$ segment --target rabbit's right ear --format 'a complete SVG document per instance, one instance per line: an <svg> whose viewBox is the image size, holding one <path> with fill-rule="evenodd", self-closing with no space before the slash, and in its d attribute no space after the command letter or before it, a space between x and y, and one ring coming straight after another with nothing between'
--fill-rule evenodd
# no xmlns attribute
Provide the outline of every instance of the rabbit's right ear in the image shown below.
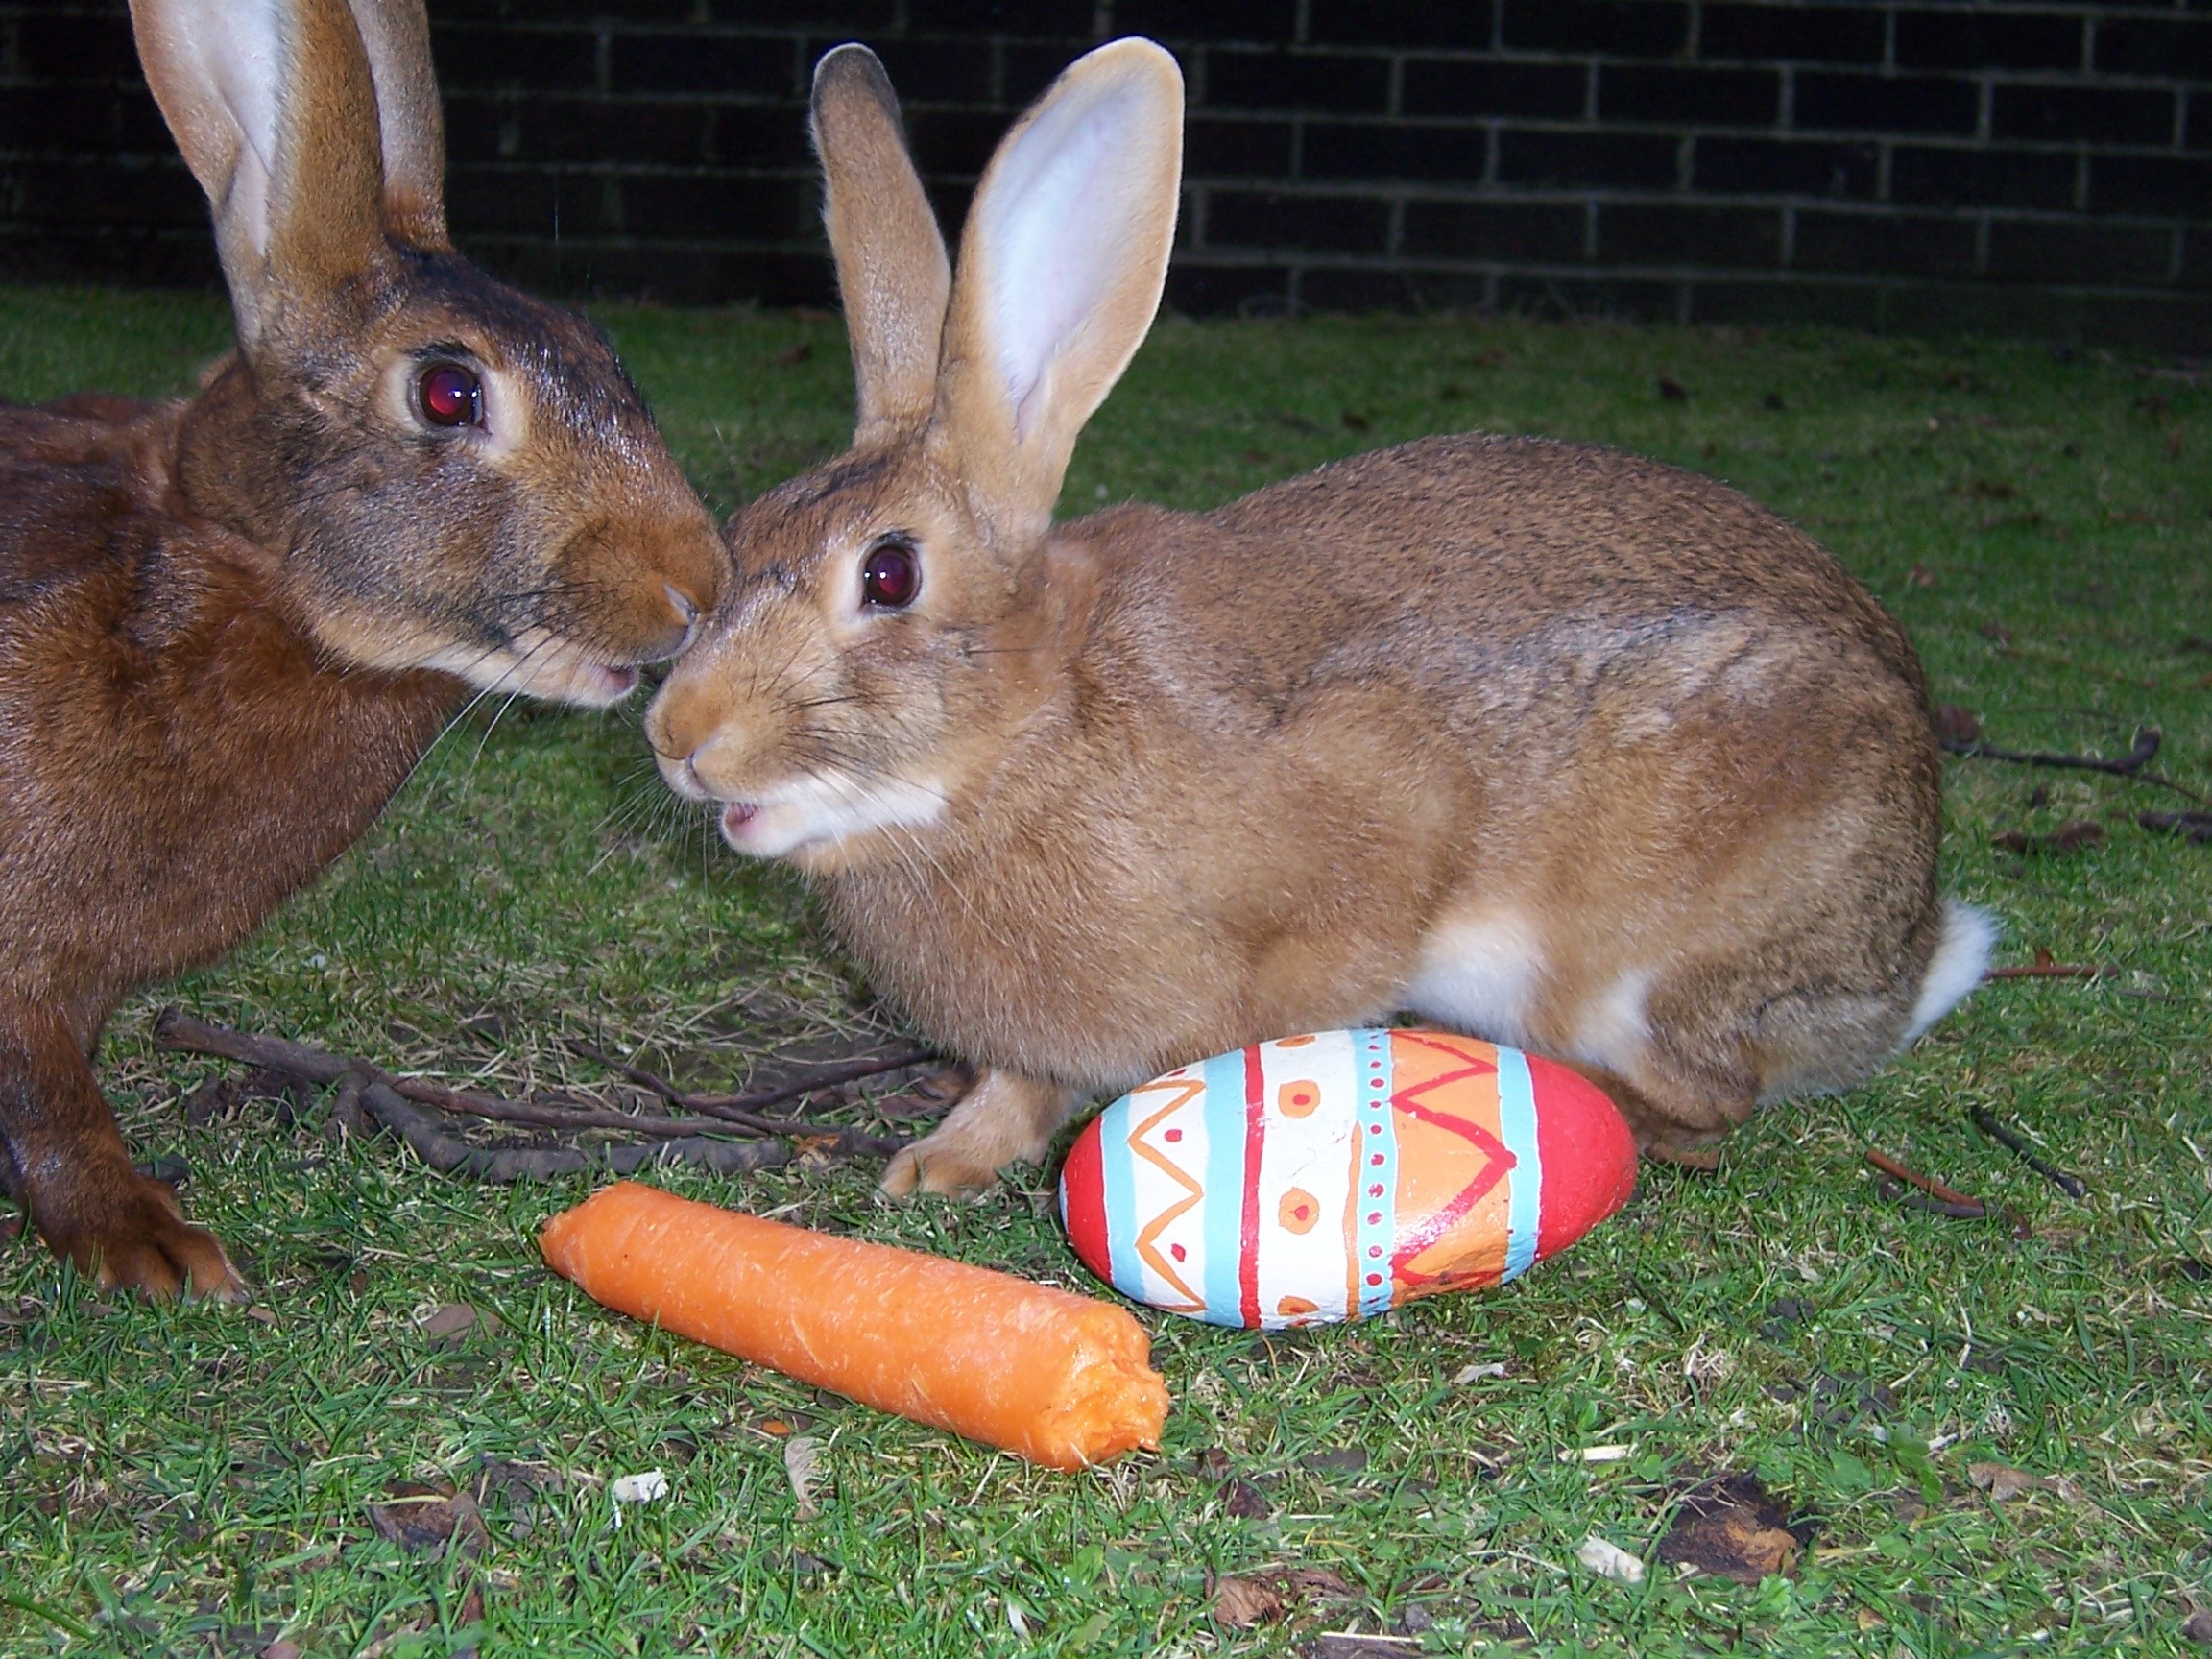
<svg viewBox="0 0 2212 1659"><path fill-rule="evenodd" d="M387 230L421 249L442 252L450 248L444 203L445 148L442 103L434 73L424 0L350 0L350 7L372 68L381 143L383 217Z"/></svg>
<svg viewBox="0 0 2212 1659"><path fill-rule="evenodd" d="M1118 379L1151 325L1164 287L1176 216L1182 146L1183 81L1172 55L1151 41L1131 36L1097 48L1065 70L1000 144L982 180L966 220L946 334L937 412L973 493L989 517L1017 537L1039 534L1049 521L1077 433Z"/></svg>
<svg viewBox="0 0 2212 1659"><path fill-rule="evenodd" d="M817 64L812 90L811 132L826 179L826 228L831 244L852 351L858 401L856 446L884 432L921 423L932 405L950 276L947 252L931 207L905 147L898 100L878 59L863 45L848 44L830 51Z"/></svg>
<svg viewBox="0 0 2212 1659"><path fill-rule="evenodd" d="M312 305L334 295L376 258L382 247L382 169L376 92L362 36L346 0L130 0L139 55L151 88L189 166L213 207L218 247L242 339L249 352L294 301Z"/></svg>

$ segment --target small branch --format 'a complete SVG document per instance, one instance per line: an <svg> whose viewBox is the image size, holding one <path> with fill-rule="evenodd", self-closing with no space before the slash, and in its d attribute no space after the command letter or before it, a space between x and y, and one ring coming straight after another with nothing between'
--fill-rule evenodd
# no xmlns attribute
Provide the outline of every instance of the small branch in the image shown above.
<svg viewBox="0 0 2212 1659"><path fill-rule="evenodd" d="M2033 964L1993 968L1985 971L1984 979L2064 978L2093 979L2109 975L2114 969L2080 964L2064 964L2054 962L2038 962Z"/></svg>
<svg viewBox="0 0 2212 1659"><path fill-rule="evenodd" d="M2157 727L2138 727L2129 755L2114 760L2086 756L2005 750L1978 740L1942 739L1942 748L1959 757L2051 768L2093 771L2160 786L2203 804L2212 800L2168 778L2143 770L2159 751L2163 737Z"/></svg>
<svg viewBox="0 0 2212 1659"><path fill-rule="evenodd" d="M2180 834L2194 845L2212 844L2212 812L2191 810L2178 812L2145 811L2138 814L2137 821L2140 827L2154 832Z"/></svg>
<svg viewBox="0 0 2212 1659"><path fill-rule="evenodd" d="M1979 1218L1986 1214L1986 1208L1981 1201L1917 1173L1899 1161L1874 1148L1868 1148L1864 1155L1865 1162L1885 1173L1916 1189L1945 1208L1941 1213L1967 1218Z"/></svg>
<svg viewBox="0 0 2212 1659"><path fill-rule="evenodd" d="M413 1103L434 1106L448 1113L561 1131L606 1130L656 1138L680 1158L720 1169L756 1168L788 1161L788 1148L749 1148L743 1157L717 1137L824 1139L835 1152L887 1157L904 1142L846 1127L807 1122L733 1121L724 1115L651 1118L597 1108L550 1106L505 1100L419 1078L399 1078L365 1061L262 1034L242 1032L200 1021L169 1007L156 1021L156 1041L166 1048L210 1054L256 1065L323 1086L356 1079L361 1109L403 1139L432 1167L493 1181L540 1178L592 1166L609 1166L625 1173L656 1156L654 1147L515 1149L493 1153L445 1135ZM728 1154L707 1155L707 1145L725 1145Z"/></svg>
<svg viewBox="0 0 2212 1659"><path fill-rule="evenodd" d="M2009 1149L2023 1162L2073 1199L2084 1199L2088 1192L2087 1185L2079 1177L2054 1166L2040 1157L2023 1138L2007 1127L1986 1108L1976 1108L1970 1114L1971 1119L1980 1130Z"/></svg>
<svg viewBox="0 0 2212 1659"><path fill-rule="evenodd" d="M938 1057L930 1050L917 1048L829 1067L793 1083L745 1094L705 1095L684 1092L663 1077L632 1064L613 1059L588 1043L571 1040L571 1050L622 1075L671 1103L766 1135L805 1135L824 1132L800 1120L768 1119L757 1115L760 1108L840 1086L853 1081L933 1061Z"/></svg>

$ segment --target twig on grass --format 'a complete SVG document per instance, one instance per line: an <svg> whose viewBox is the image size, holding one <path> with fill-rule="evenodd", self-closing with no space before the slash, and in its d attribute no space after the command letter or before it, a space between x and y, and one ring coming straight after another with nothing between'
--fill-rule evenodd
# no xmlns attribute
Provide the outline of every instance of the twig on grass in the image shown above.
<svg viewBox="0 0 2212 1659"><path fill-rule="evenodd" d="M2114 971L2106 968L2079 964L2062 964L2055 962L2039 962L2033 964L1993 968L1985 971L1984 977L1989 979L2054 978L2075 978L2093 979L2105 976Z"/></svg>
<svg viewBox="0 0 2212 1659"><path fill-rule="evenodd" d="M757 1115L764 1108L873 1076L932 1063L939 1058L933 1051L919 1047L826 1067L792 1082L744 1094L714 1095L686 1093L660 1075L636 1065L614 1059L588 1043L572 1039L568 1046L576 1053L620 1074L675 1105L772 1135L817 1133L795 1122L760 1118Z"/></svg>
<svg viewBox="0 0 2212 1659"><path fill-rule="evenodd" d="M1902 1163L1878 1149L1869 1147L1864 1154L1865 1162L1882 1172L1914 1188L1925 1197L1917 1202L1911 1194L1903 1194L1902 1201L1908 1206L1960 1218L1980 1219L1987 1214L1986 1206L1981 1201L1917 1173Z"/></svg>
<svg viewBox="0 0 2212 1659"><path fill-rule="evenodd" d="M2161 775L2143 770L2159 752L2163 735L2156 726L2138 727L2128 755L2115 760L2078 755L2003 750L1981 740L1945 735L1940 744L1947 752L1960 757L2051 768L2093 771L2159 786L2200 803L2212 803L2212 799Z"/></svg>
<svg viewBox="0 0 2212 1659"><path fill-rule="evenodd" d="M2032 1169L2076 1200L2085 1198L2089 1190L2080 1178L2051 1164L2040 1157L2023 1138L2007 1127L1987 1108L1974 1108L1970 1114L1971 1119L1980 1130L2009 1149Z"/></svg>
<svg viewBox="0 0 2212 1659"><path fill-rule="evenodd" d="M2193 845L2212 844L2212 812L2192 810L2179 812L2145 811L2137 815L2137 823L2147 830L2183 835Z"/></svg>
<svg viewBox="0 0 2212 1659"><path fill-rule="evenodd" d="M728 1122L716 1117L649 1118L596 1108L558 1107L502 1100L418 1079L400 1079L365 1061L262 1034L242 1032L197 1020L170 1007L156 1020L156 1041L169 1049L211 1054L257 1065L323 1086L339 1085L334 1117L349 1103L401 1139L431 1168L497 1184L542 1179L599 1166L626 1175L648 1164L686 1162L728 1173L781 1165L794 1156L784 1138L813 1142L825 1152L887 1157L904 1142L848 1127L799 1121L774 1126ZM651 1137L641 1144L592 1147L481 1148L448 1134L419 1104L464 1116L563 1131L610 1130Z"/></svg>

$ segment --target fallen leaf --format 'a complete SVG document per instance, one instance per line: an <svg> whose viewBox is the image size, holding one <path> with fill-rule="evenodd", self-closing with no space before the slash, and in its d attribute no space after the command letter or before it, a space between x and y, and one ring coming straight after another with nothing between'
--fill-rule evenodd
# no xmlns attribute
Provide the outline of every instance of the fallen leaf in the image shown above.
<svg viewBox="0 0 2212 1659"><path fill-rule="evenodd" d="M669 1494L669 1482L663 1471L655 1469L617 1477L610 1483L608 1489L611 1500L617 1507L617 1515L622 1505L648 1503L661 1500Z"/></svg>
<svg viewBox="0 0 2212 1659"><path fill-rule="evenodd" d="M1993 1502L2008 1502L2040 1488L2044 1483L2042 1478L2013 1467L1994 1462L1976 1462L1969 1467L1969 1479L1976 1489L1987 1492Z"/></svg>
<svg viewBox="0 0 2212 1659"><path fill-rule="evenodd" d="M1357 432L1364 432L1370 429L1371 422L1365 416L1346 409L1341 416L1342 423L1346 429Z"/></svg>
<svg viewBox="0 0 2212 1659"><path fill-rule="evenodd" d="M1939 740L1946 744L1965 745L1979 741L1983 734L1983 724L1975 713L1961 706L1947 703L1935 706L1932 712Z"/></svg>
<svg viewBox="0 0 2212 1659"><path fill-rule="evenodd" d="M1271 1506L1263 1494L1245 1480L1232 1479L1221 1485L1220 1492L1224 1512L1235 1519L1265 1519L1271 1514Z"/></svg>
<svg viewBox="0 0 2212 1659"><path fill-rule="evenodd" d="M1217 1622L1232 1628L1248 1629L1261 1623L1281 1619L1285 1610L1285 1599L1280 1591L1258 1576L1223 1576L1216 1582L1212 1600L1212 1610Z"/></svg>
<svg viewBox="0 0 2212 1659"><path fill-rule="evenodd" d="M1504 1377L1507 1373L1507 1364L1503 1361L1489 1361L1467 1365L1454 1375L1451 1381L1455 1385L1463 1386L1478 1381Z"/></svg>
<svg viewBox="0 0 2212 1659"><path fill-rule="evenodd" d="M386 1501L367 1505L371 1526L379 1536L414 1552L443 1552L448 1549L469 1556L479 1553L490 1539L475 1499L467 1494L414 1482L396 1483Z"/></svg>
<svg viewBox="0 0 2212 1659"><path fill-rule="evenodd" d="M1936 571L1927 566L1917 564L1910 567L1905 579L1908 586L1925 589L1931 589L1936 586L1939 579Z"/></svg>
<svg viewBox="0 0 2212 1659"><path fill-rule="evenodd" d="M2201 1608L2193 1612L2181 1626L2181 1634L2187 1639L2200 1646L2212 1647L2212 1608Z"/></svg>
<svg viewBox="0 0 2212 1659"><path fill-rule="evenodd" d="M435 1340L443 1340L459 1337L478 1322L478 1311L470 1305L460 1303L441 1304L420 1320L419 1329L425 1335ZM488 1334L496 1323L486 1316Z"/></svg>
<svg viewBox="0 0 2212 1659"><path fill-rule="evenodd" d="M1663 401L1671 402L1685 402L1688 395L1685 388L1671 377L1660 376L1657 381L1657 390Z"/></svg>
<svg viewBox="0 0 2212 1659"><path fill-rule="evenodd" d="M1754 1477L1733 1474L1684 1492L1672 1525L1655 1552L1660 1562L1754 1586L1772 1574L1789 1574L1801 1553L1801 1541L1789 1529L1788 1519Z"/></svg>
<svg viewBox="0 0 2212 1659"><path fill-rule="evenodd" d="M2146 830L2182 835L2193 845L2212 844L2212 812L2194 810L2177 811L2149 810L2138 813L2137 823Z"/></svg>
<svg viewBox="0 0 2212 1659"><path fill-rule="evenodd" d="M1580 1448L1562 1449L1557 1455L1558 1461L1565 1463L1580 1462L1588 1464L1597 1464L1623 1461L1632 1455L1633 1448L1627 1444L1612 1443Z"/></svg>
<svg viewBox="0 0 2212 1659"><path fill-rule="evenodd" d="M1645 1565L1641 1559L1600 1536L1592 1534L1578 1547L1575 1557L1586 1569L1614 1582L1632 1586L1643 1582L1646 1573Z"/></svg>
<svg viewBox="0 0 2212 1659"><path fill-rule="evenodd" d="M795 367L809 361L813 349L811 342L803 341L775 353L773 361L782 367Z"/></svg>
<svg viewBox="0 0 2212 1659"><path fill-rule="evenodd" d="M260 1659L304 1659L303 1649L286 1638L278 1638L266 1646L261 1651Z"/></svg>
<svg viewBox="0 0 2212 1659"><path fill-rule="evenodd" d="M783 1443L783 1461L786 1475L797 1503L797 1518L803 1521L813 1520L821 1513L815 1497L824 1478L823 1459L820 1441L811 1436L794 1435Z"/></svg>
<svg viewBox="0 0 2212 1659"><path fill-rule="evenodd" d="M1232 1460L1228 1453L1220 1447L1209 1447L1200 1450L1193 1455L1192 1460L1197 1473L1207 1479L1218 1481L1227 1478L1231 1474Z"/></svg>
<svg viewBox="0 0 2212 1659"><path fill-rule="evenodd" d="M1369 1461L1368 1454L1360 1448L1345 1448L1310 1455L1301 1460L1301 1467L1310 1472L1326 1475L1352 1475L1364 1471Z"/></svg>

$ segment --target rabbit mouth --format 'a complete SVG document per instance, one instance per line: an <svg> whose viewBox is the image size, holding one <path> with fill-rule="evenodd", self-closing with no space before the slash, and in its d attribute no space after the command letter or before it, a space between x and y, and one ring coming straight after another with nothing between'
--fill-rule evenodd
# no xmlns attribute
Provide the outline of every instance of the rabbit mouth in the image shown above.
<svg viewBox="0 0 2212 1659"><path fill-rule="evenodd" d="M839 772L803 777L745 800L720 799L718 823L722 836L734 850L755 857L805 857L878 830L920 829L941 817L948 798L937 781L882 778L864 780Z"/></svg>
<svg viewBox="0 0 2212 1659"><path fill-rule="evenodd" d="M574 641L539 628L519 632L491 650L453 648L423 665L455 674L482 691L492 693L518 693L542 700L589 708L605 708L629 696L638 685L641 672L634 663L610 662Z"/></svg>

